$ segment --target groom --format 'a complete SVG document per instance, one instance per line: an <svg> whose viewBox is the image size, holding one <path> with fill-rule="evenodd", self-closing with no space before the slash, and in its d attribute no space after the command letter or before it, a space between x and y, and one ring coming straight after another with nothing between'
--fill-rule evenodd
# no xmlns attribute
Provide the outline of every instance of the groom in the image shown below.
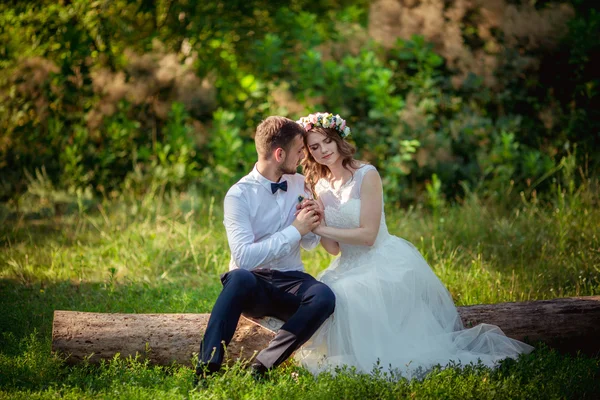
<svg viewBox="0 0 600 400"><path fill-rule="evenodd" d="M221 276L223 288L212 310L208 325L200 346L199 362L196 371L198 380L219 370L224 358L224 345L228 345L233 336L241 314L256 318L271 316L286 321L269 345L258 354L251 367L254 375L263 375L266 371L279 365L307 340L333 312L336 298L330 288L305 272L300 255L300 246L310 250L318 245L320 238L311 231L320 224L320 215L314 202L309 201L296 213L301 196L307 196L302 175L296 174L296 170L303 157L303 129L295 122L284 117L272 116L263 120L256 130L255 141L258 159L253 170L230 188L224 200L224 223L231 252L230 271Z"/></svg>

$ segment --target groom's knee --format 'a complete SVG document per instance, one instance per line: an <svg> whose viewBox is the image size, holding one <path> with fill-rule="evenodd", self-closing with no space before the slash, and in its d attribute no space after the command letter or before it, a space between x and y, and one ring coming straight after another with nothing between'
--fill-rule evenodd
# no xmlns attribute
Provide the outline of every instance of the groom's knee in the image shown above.
<svg viewBox="0 0 600 400"><path fill-rule="evenodd" d="M331 289L327 285L323 284L319 284L315 291L315 294L313 298L313 304L321 313L327 317L333 313L335 308L335 295Z"/></svg>
<svg viewBox="0 0 600 400"><path fill-rule="evenodd" d="M250 271L242 269L235 269L225 274L222 278L223 290L231 291L233 293L238 296L244 297L250 293L254 290L257 284L256 278Z"/></svg>

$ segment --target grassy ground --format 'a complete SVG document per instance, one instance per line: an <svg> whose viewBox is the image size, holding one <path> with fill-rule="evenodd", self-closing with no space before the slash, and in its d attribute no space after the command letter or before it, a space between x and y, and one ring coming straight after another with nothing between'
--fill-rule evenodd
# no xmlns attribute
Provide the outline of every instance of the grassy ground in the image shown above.
<svg viewBox="0 0 600 400"><path fill-rule="evenodd" d="M369 376L346 371L314 378L293 363L272 373L269 382L258 384L238 365L211 379L206 391L191 390L192 369L180 366L152 367L139 360L119 358L99 366L83 365L71 368L50 353L52 314L55 309L109 312L209 312L220 290L218 274L227 269L228 249L222 225L220 202L185 193L160 202L151 197L86 207L81 203L60 217L32 203L15 214L4 205L0 210L0 398L286 398L600 398L600 359L558 354L540 345L534 353L491 370L481 367L435 369L422 381L406 381L377 370ZM389 230L415 244L450 291L458 305L542 299L576 295L598 295L600 291L600 215L597 186L588 183L577 190L559 192L550 200L542 202L530 197L513 207L482 203L473 195L460 206L442 207L434 215L417 207L406 210L387 210ZM308 271L315 274L326 267L332 259L322 250L302 254Z"/></svg>

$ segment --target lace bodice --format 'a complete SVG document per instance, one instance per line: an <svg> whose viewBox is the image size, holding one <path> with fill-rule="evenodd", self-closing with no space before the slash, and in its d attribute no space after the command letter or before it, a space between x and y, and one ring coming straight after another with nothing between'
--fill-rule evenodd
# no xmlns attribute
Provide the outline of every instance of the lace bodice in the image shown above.
<svg viewBox="0 0 600 400"><path fill-rule="evenodd" d="M359 227L360 223L360 215L361 205L360 190L363 179L367 172L371 170L376 170L374 166L365 164L355 171L353 178L348 181L337 189L333 188L325 178L318 180L316 187L316 192L323 203L325 210L325 218L327 225L332 227L346 229ZM353 258L361 255L376 249L389 235L385 220L385 214L382 210L379 232L375 243L372 247L346 244L341 243L340 246L342 260L349 257Z"/></svg>

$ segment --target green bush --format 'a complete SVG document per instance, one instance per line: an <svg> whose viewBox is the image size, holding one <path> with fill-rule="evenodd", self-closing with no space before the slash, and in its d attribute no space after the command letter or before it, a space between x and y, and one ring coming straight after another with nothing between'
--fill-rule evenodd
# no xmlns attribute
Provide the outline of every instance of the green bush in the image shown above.
<svg viewBox="0 0 600 400"><path fill-rule="evenodd" d="M579 0L560 6L553 2L499 2L512 13L497 14L496 18L515 18L513 26L527 25L527 16L544 22L538 30L494 28L493 10L480 11L485 4L467 4L461 15L458 3L444 3L444 9L431 8L430 15L440 14L440 24L421 34L396 33L395 13L385 9L392 3L359 1L321 2L295 1L285 6L262 0L220 3L168 3L164 6L140 0L90 2L80 0L66 3L24 1L0 6L0 38L5 45L0 53L0 199L15 199L29 187L27 176L43 170L55 189L74 192L78 189L106 195L132 188L139 194L147 188L182 188L192 183L210 192L223 189L216 180L229 184L248 171L254 159L252 136L256 125L268 114L283 114L295 118L307 113L326 110L343 115L351 125L359 157L375 164L382 171L387 201L404 204L424 201L435 174L441 199L453 201L468 190L511 201L522 191L548 192L561 160L576 148L577 163L598 171L599 80L592 66L598 63L600 15L590 1ZM418 18L420 4L402 9ZM378 28L390 30L385 38L378 34ZM452 42L455 33L464 38L459 44ZM490 63L483 70L477 59Z"/></svg>

